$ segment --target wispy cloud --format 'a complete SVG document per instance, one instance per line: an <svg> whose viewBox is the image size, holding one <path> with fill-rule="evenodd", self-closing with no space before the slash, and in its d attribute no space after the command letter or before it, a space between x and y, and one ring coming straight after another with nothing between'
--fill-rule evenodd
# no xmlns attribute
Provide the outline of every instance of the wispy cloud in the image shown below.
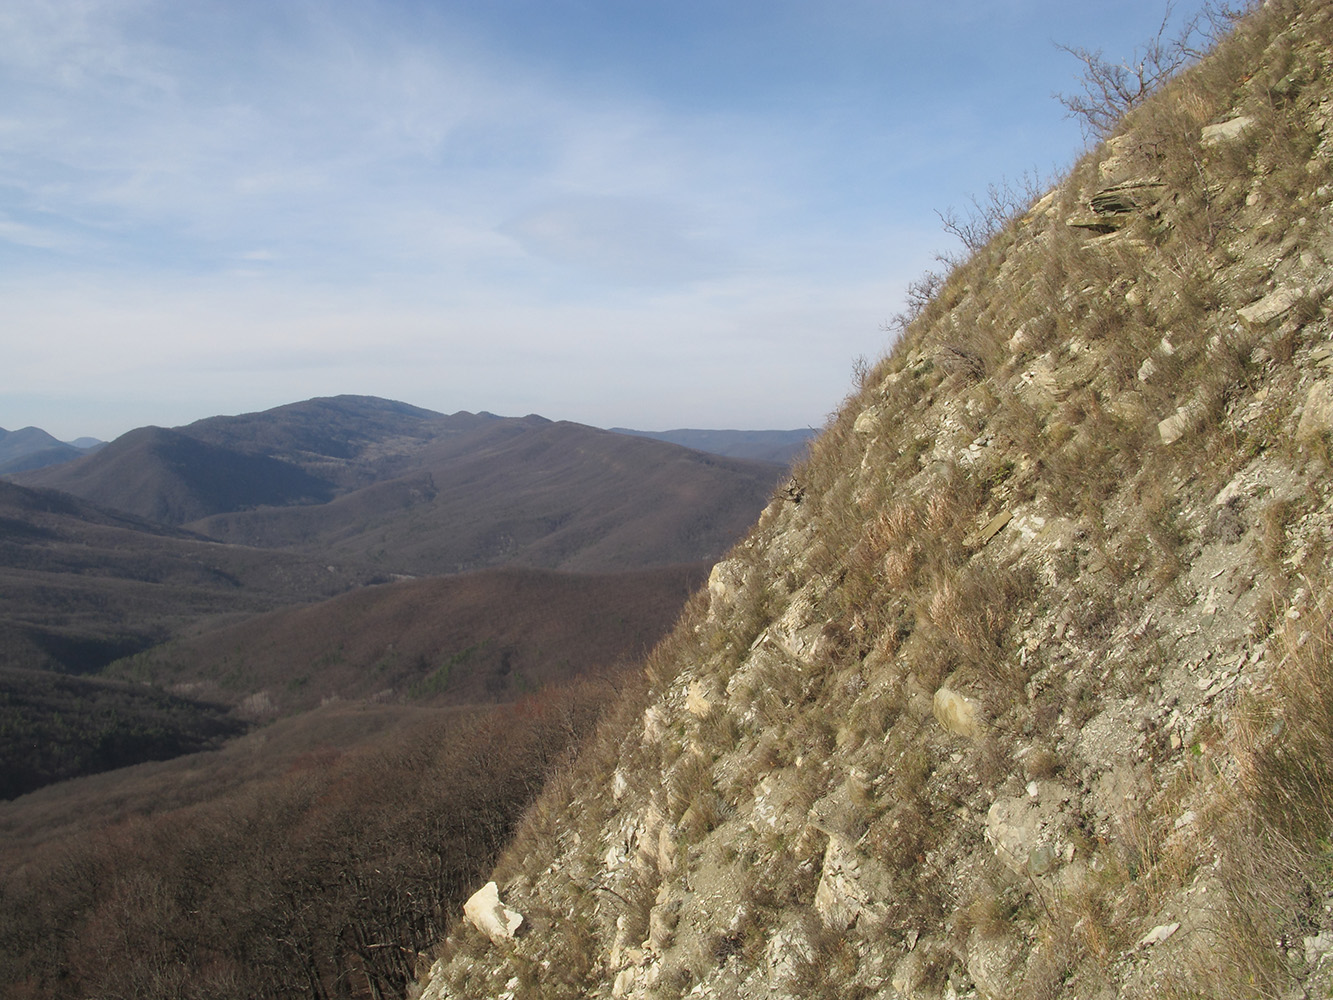
<svg viewBox="0 0 1333 1000"><path fill-rule="evenodd" d="M644 198L574 195L548 201L525 212L501 227L501 232L514 237L530 252L559 264L582 268L634 284L671 284L718 276L730 270L731 261L718 234L691 220L689 211L684 206Z"/></svg>
<svg viewBox="0 0 1333 1000"><path fill-rule="evenodd" d="M394 1L10 0L0 6L0 292L5 308L0 424L40 422L38 389L56 410L77 397L142 399L146 423L206 415L196 410L150 411L170 394L180 407L248 407L333 391L381 392L433 407L525 411L619 423L804 423L822 418L844 389L850 358L883 346L879 323L941 240L933 213L997 178L1065 156L1074 129L1049 110L1047 131L1013 124L1056 86L1036 73L1059 21L1093 17L1051 0L1006 0L1003 20L979 19L980 0L933 8L862 1L563 5L513 0L475 6ZM1156 17L1149 0L1127 0L1121 20ZM89 424L63 433L115 431Z"/></svg>

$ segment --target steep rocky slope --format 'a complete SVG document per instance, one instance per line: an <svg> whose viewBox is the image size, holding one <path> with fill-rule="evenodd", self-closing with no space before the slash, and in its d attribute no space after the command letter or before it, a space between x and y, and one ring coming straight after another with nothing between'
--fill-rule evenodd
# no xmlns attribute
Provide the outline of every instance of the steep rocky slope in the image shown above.
<svg viewBox="0 0 1333 1000"><path fill-rule="evenodd" d="M460 920L418 988L420 997L1042 997L1327 995L1333 980L1333 727L1330 432L1333 428L1333 5L1315 0L1269 0L1203 61L1134 111L1058 185L934 288L887 359L868 372L781 496L723 562L583 755L546 790L495 872L502 922L489 935Z"/></svg>

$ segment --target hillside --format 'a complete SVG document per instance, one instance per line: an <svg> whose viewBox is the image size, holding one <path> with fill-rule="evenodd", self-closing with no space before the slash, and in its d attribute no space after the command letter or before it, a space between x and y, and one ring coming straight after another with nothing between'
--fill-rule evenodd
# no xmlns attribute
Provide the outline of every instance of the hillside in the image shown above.
<svg viewBox="0 0 1333 1000"><path fill-rule="evenodd" d="M98 506L62 492L29 489L0 480L0 658L5 666L89 673L165 639L181 628L230 614L263 612L282 605L326 598L375 579L374 571L291 554L220 545L191 533Z"/></svg>
<svg viewBox="0 0 1333 1000"><path fill-rule="evenodd" d="M702 564L615 574L581 575L510 568L366 587L323 602L275 611L219 627L200 629L114 664L107 674L222 701L262 717L305 710L336 700L464 705L513 700L546 687L637 660L671 628L686 598L706 577L707 567Z"/></svg>
<svg viewBox="0 0 1333 1000"><path fill-rule="evenodd" d="M507 564L588 572L608 572L715 559L748 528L782 474L782 466L709 455L672 445L539 417L508 418L462 412L446 415L375 397L343 396L310 400L253 414L211 418L176 429L139 428L83 459L10 477L25 486L59 489L95 503L233 544L291 550L322 559L362 562L388 574L438 575Z"/></svg>
<svg viewBox="0 0 1333 1000"><path fill-rule="evenodd" d="M0 800L6 800L68 778L126 767L145 761L167 759L214 748L245 729L244 723L225 714L225 708L169 695L147 687L90 678L0 667L0 779Z"/></svg>
<svg viewBox="0 0 1333 1000"><path fill-rule="evenodd" d="M39 428L26 427L16 431L7 431L0 427L0 476L61 463L80 457L96 442L91 442L88 447L62 442Z"/></svg>
<svg viewBox="0 0 1333 1000"><path fill-rule="evenodd" d="M925 279L891 355L870 370L746 540L735 547L573 766L551 781L493 871L499 894L487 932L459 919L414 997L618 997L1272 997L1328 995L1333 982L1328 839L1333 823L1333 618L1328 560L1333 534L1333 316L1333 6L1314 0L1272 0L1249 15L1212 53L1134 110L1049 193L1010 220L946 277Z"/></svg>
<svg viewBox="0 0 1333 1000"><path fill-rule="evenodd" d="M469 884L490 867L514 822L571 743L585 735L612 686L582 681L515 704L474 709L338 703L274 723L216 750L62 782L0 805L0 991L7 997L132 997L136 1000L245 997L402 996L418 951L440 936L446 914L460 905Z"/></svg>
<svg viewBox="0 0 1333 1000"><path fill-rule="evenodd" d="M421 575L459 572L504 564L582 572L608 572L713 559L744 533L781 478L781 467L708 455L665 443L628 437L576 424L530 417L493 420L476 429L435 440L414 454L412 474L376 483L314 508L273 508L213 516L188 526L215 539L247 545L280 547L363 562L388 571Z"/></svg>
<svg viewBox="0 0 1333 1000"><path fill-rule="evenodd" d="M334 494L330 484L287 462L261 455L249 454L204 442L181 432L149 426L128 433L81 461L49 467L15 479L19 482L57 488L104 506L111 507L162 523L179 524L212 514L250 506L324 502Z"/></svg>

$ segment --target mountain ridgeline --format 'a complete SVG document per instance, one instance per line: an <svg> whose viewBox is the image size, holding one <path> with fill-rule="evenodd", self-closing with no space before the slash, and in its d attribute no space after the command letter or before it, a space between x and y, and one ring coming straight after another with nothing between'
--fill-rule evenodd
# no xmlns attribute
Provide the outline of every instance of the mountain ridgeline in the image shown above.
<svg viewBox="0 0 1333 1000"><path fill-rule="evenodd" d="M68 443L60 441L41 429L34 427L26 427L16 431L7 431L0 427L0 476L62 463L80 457L101 444L91 439L80 439L76 442Z"/></svg>
<svg viewBox="0 0 1333 1000"><path fill-rule="evenodd" d="M566 422L463 413L448 416L387 400L347 396L297 403L256 414L211 418L172 430L144 428L128 433L87 458L10 477L21 485L59 489L92 502L222 541L362 562L396 574L451 573L503 564L599 572L712 559L743 531L782 475L778 465L722 457Z"/></svg>
<svg viewBox="0 0 1333 1000"><path fill-rule="evenodd" d="M571 767L551 780L411 995L420 998L1033 998L1326 996L1333 984L1333 886L1327 852L1333 821L1333 572L1333 6L1324 0L1271 0L1243 17L1213 51L1136 107L1049 192L1013 215L949 274L928 280L889 356L869 370L748 537L730 552Z"/></svg>
<svg viewBox="0 0 1333 1000"><path fill-rule="evenodd" d="M214 620L318 600L370 583L510 566L584 573L615 573L712 563L746 528L783 474L780 466L727 458L539 417L512 419L466 412L449 416L369 396L311 400L255 414L210 418L182 428L140 428L77 460L11 476L0 482L0 618L0 644L7 666L88 673Z"/></svg>

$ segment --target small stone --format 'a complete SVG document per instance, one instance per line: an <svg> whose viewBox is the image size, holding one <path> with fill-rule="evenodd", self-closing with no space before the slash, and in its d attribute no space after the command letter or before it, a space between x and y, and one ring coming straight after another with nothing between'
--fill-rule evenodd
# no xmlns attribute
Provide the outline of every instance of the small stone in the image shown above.
<svg viewBox="0 0 1333 1000"><path fill-rule="evenodd" d="M853 431L858 434L873 434L878 430L880 419L880 410L876 407L871 407L858 415L853 427Z"/></svg>
<svg viewBox="0 0 1333 1000"><path fill-rule="evenodd" d="M1216 146L1235 141L1245 135L1255 124L1255 120L1250 116L1239 116L1224 122L1203 127L1201 135L1201 143L1205 146Z"/></svg>
<svg viewBox="0 0 1333 1000"><path fill-rule="evenodd" d="M1139 947L1149 947L1163 942L1170 938L1181 926L1179 922L1156 926L1139 941Z"/></svg>
<svg viewBox="0 0 1333 1000"><path fill-rule="evenodd" d="M1333 431L1333 384L1326 380L1313 383L1308 392L1303 413L1296 432L1296 442L1304 444L1310 443Z"/></svg>
<svg viewBox="0 0 1333 1000"><path fill-rule="evenodd" d="M1005 510L993 517L982 529L979 538L979 543L983 545L986 543L1006 525L1008 524L1012 517L1012 512Z"/></svg>
<svg viewBox="0 0 1333 1000"><path fill-rule="evenodd" d="M688 687L686 699L686 710L698 718L705 718L712 712L712 706L702 685L698 680L692 680Z"/></svg>
<svg viewBox="0 0 1333 1000"><path fill-rule="evenodd" d="M1283 287L1238 310L1238 316L1249 327L1254 328L1267 326L1287 313L1304 298L1304 291L1289 287Z"/></svg>
<svg viewBox="0 0 1333 1000"><path fill-rule="evenodd" d="M1333 932L1325 931L1316 936L1311 936L1303 938L1304 950L1304 956L1306 963L1311 965L1325 962L1333 948Z"/></svg>
<svg viewBox="0 0 1333 1000"><path fill-rule="evenodd" d="M1203 406L1193 403L1189 403L1179 408L1175 413L1159 422L1157 426L1161 440L1164 445L1169 445L1177 441L1197 425L1203 414Z"/></svg>
<svg viewBox="0 0 1333 1000"><path fill-rule="evenodd" d="M983 725L980 716L980 706L976 701L946 687L936 690L933 700L933 714L941 726L951 733L973 739L980 735Z"/></svg>
<svg viewBox="0 0 1333 1000"><path fill-rule="evenodd" d="M1042 844L1034 848L1028 856L1028 871L1033 875L1042 875L1048 872L1054 865L1056 857L1050 845Z"/></svg>

